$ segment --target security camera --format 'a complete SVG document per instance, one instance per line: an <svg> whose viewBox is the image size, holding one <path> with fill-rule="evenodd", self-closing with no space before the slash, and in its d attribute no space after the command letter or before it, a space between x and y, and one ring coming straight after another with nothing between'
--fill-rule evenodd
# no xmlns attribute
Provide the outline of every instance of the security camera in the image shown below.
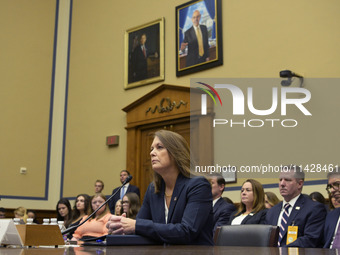
<svg viewBox="0 0 340 255"><path fill-rule="evenodd" d="M287 80L282 80L281 83L282 86L290 86L292 83L292 78L295 77L299 78L300 80L300 87L302 87L303 83L303 76L300 75L295 73L290 70L284 70L280 71L280 77L283 78L287 78Z"/></svg>
<svg viewBox="0 0 340 255"><path fill-rule="evenodd" d="M302 76L295 73L290 70L284 70L280 71L280 77L283 78L290 78L294 77L303 78Z"/></svg>

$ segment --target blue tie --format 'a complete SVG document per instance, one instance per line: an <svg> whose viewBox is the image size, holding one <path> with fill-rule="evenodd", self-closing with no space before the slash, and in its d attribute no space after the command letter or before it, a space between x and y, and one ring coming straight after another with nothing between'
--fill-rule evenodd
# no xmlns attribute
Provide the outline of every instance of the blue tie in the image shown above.
<svg viewBox="0 0 340 255"><path fill-rule="evenodd" d="M120 197L122 200L125 193L125 186L123 186L121 190L121 197Z"/></svg>
<svg viewBox="0 0 340 255"><path fill-rule="evenodd" d="M281 242L285 232L287 231L288 224L288 220L289 216L288 210L290 206L289 202L288 204L287 202L284 207L285 210L284 210L281 221L280 228L279 236L278 241L278 246L280 246Z"/></svg>

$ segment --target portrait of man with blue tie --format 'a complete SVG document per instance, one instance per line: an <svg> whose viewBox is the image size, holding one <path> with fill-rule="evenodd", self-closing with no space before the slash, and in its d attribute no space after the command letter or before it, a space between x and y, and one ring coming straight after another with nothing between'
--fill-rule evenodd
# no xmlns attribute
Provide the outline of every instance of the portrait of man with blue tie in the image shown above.
<svg viewBox="0 0 340 255"><path fill-rule="evenodd" d="M143 85L161 80L164 80L164 18L161 18L133 28L126 31L125 38L125 54L126 58L125 69L125 88L131 88L137 86Z"/></svg>
<svg viewBox="0 0 340 255"><path fill-rule="evenodd" d="M318 247L322 247L323 233L323 229L327 212L324 205L318 202L313 201L307 196L301 194L305 178L305 174L301 168L293 165L283 166L279 178L279 187L280 193L284 200L268 210L266 217L266 223L275 226L279 226L279 233L278 246L299 247L309 248Z"/></svg>

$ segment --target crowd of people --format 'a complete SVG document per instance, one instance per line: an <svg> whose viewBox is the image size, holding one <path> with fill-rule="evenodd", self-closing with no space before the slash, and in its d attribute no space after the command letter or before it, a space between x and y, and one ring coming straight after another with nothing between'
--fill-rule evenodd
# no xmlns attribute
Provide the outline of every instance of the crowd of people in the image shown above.
<svg viewBox="0 0 340 255"><path fill-rule="evenodd" d="M183 137L176 133L164 130L160 130L155 133L150 152L152 168L154 172L153 182L148 187L141 205L139 188L128 183L112 191L113 197L106 205L102 206L107 198L103 194L104 183L98 179L95 183L95 194L91 197L86 194L79 194L76 198L73 209L68 199L62 197L56 205L57 219L64 222L66 228L79 226L67 234L69 240L79 240L106 235L135 234L150 238L159 243L201 245L213 245L213 237L218 227L226 225L266 224L280 227L277 246L300 247L310 247L340 248L340 231L338 227L340 220L340 174L337 170L329 173L327 189L329 196L328 198L330 205L326 207L326 200L320 192L314 192L309 195L302 194L305 177L304 173L298 166L288 166L279 174L279 192L283 199L282 201L272 192L265 192L261 183L254 179L248 179L243 182L240 193L240 203L236 205L226 197L222 196L226 186L225 178L220 174L216 173L205 176L194 175L190 170L195 164L191 158L188 144ZM15 217L25 222L30 218L36 218L34 211L19 207L14 211ZM123 185L130 173L126 170L121 170L120 175L120 180ZM0 208L0 217L6 217L4 208ZM296 234L288 236L287 232L295 232Z"/></svg>

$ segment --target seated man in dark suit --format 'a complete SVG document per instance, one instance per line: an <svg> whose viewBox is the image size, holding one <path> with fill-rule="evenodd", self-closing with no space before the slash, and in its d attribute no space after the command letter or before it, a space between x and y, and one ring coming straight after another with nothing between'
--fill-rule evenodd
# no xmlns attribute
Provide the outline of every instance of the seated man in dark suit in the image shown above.
<svg viewBox="0 0 340 255"><path fill-rule="evenodd" d="M340 247L340 230L339 226L340 212L340 208L336 208L328 214L326 219L324 231L324 248L335 248L339 249ZM329 172L327 176L328 180L328 184L326 189L333 199L334 197L337 202L340 202L340 172L338 172L338 167L333 170L333 172Z"/></svg>
<svg viewBox="0 0 340 255"><path fill-rule="evenodd" d="M112 214L115 214L115 208L116 202L120 199L122 199L125 194L131 192L136 193L140 198L140 192L139 188L135 186L128 183L127 184L123 186L121 190L109 201L109 205L110 211ZM120 182L123 184L126 179L130 174L127 170L122 170L120 173ZM114 189L112 193L113 194L120 188L118 187Z"/></svg>
<svg viewBox="0 0 340 255"><path fill-rule="evenodd" d="M322 247L323 230L325 219L327 212L323 204L313 201L308 197L301 194L304 182L305 175L303 171L300 167L291 165L282 167L279 179L279 185L280 193L285 200L274 206L267 212L266 219L266 223L272 225L276 225L280 227L278 246L303 247Z"/></svg>
<svg viewBox="0 0 340 255"><path fill-rule="evenodd" d="M225 187L225 180L224 178L221 174L216 173L209 175L209 177L212 187L213 207L213 222L214 228L213 230L215 234L216 227L224 225L228 225L231 213L235 211L236 207L232 204L226 202L222 197L223 192Z"/></svg>

